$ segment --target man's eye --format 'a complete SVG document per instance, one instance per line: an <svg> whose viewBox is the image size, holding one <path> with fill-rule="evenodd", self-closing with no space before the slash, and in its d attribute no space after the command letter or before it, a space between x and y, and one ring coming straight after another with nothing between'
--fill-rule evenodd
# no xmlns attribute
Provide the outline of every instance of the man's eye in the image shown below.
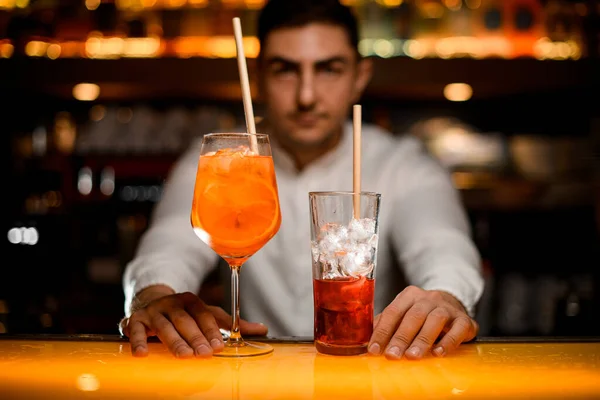
<svg viewBox="0 0 600 400"><path fill-rule="evenodd" d="M343 73L343 69L339 67L333 66L323 66L325 67L321 68L321 72L322 72L328 75L339 75Z"/></svg>
<svg viewBox="0 0 600 400"><path fill-rule="evenodd" d="M289 66L279 66L273 68L272 71L273 74L279 76L279 75L283 75L290 74L295 72L294 68L293 68Z"/></svg>

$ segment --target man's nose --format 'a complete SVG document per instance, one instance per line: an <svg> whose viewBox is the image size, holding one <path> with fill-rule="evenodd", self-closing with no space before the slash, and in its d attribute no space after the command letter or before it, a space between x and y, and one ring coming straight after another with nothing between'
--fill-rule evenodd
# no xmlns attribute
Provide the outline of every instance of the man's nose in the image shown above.
<svg viewBox="0 0 600 400"><path fill-rule="evenodd" d="M298 90L297 100L299 109L309 109L315 106L316 98L316 92L314 74L311 72L305 72L301 74L300 84Z"/></svg>

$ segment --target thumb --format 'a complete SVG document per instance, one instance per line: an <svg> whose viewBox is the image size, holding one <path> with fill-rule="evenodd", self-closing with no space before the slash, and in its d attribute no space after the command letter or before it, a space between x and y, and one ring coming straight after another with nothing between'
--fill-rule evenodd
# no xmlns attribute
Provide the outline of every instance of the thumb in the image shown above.
<svg viewBox="0 0 600 400"><path fill-rule="evenodd" d="M261 323L251 322L241 319L240 320L240 330L243 335L258 336L266 336L268 332L268 327Z"/></svg>
<svg viewBox="0 0 600 400"><path fill-rule="evenodd" d="M265 336L268 332L268 328L263 324L254 322L250 322L240 318L240 330L242 335L261 336ZM219 307L213 306L207 306L215 318L219 327L226 329L231 329L232 321L232 317L226 311Z"/></svg>

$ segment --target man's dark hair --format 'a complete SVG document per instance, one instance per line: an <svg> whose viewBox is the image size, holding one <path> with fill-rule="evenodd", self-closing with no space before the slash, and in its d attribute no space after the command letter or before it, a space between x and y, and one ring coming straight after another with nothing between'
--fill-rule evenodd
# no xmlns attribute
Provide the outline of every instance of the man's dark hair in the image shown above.
<svg viewBox="0 0 600 400"><path fill-rule="evenodd" d="M358 46L359 36L357 19L350 8L340 3L339 0L269 0L259 14L258 21L257 33L261 48L264 48L268 35L273 31L282 28L288 28L301 27L313 23L324 23L342 27L346 30L351 46L358 51Z"/></svg>

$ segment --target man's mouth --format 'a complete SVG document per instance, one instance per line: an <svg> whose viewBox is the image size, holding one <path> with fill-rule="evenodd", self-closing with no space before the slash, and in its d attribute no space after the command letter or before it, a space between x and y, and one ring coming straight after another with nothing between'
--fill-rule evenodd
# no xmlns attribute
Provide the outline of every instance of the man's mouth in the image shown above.
<svg viewBox="0 0 600 400"><path fill-rule="evenodd" d="M315 126L318 122L320 118L321 117L317 114L311 113L306 113L302 114L295 114L293 118L293 121L299 126L305 128L309 128Z"/></svg>

